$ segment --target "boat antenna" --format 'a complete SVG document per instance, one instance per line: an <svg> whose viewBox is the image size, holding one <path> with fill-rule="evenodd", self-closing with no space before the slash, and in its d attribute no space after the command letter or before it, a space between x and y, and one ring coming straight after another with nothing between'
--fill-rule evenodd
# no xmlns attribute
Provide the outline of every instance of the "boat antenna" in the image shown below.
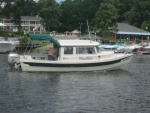
<svg viewBox="0 0 150 113"><path fill-rule="evenodd" d="M89 34L90 41L91 43L91 39L89 27L88 20L87 21L87 25Z"/></svg>

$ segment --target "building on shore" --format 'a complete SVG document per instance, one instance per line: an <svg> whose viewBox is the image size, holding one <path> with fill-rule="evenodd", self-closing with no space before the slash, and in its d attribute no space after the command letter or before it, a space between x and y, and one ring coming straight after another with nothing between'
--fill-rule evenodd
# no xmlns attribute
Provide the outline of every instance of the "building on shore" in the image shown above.
<svg viewBox="0 0 150 113"><path fill-rule="evenodd" d="M126 41L127 40L132 41L130 40L145 41L149 41L150 36L150 32L147 31L136 27L134 26L128 25L130 24L122 23L118 23L118 30L115 34L115 38L118 42L118 40L122 42Z"/></svg>
<svg viewBox="0 0 150 113"><path fill-rule="evenodd" d="M45 29L43 25L41 23L42 18L38 16L21 16L21 24L22 30L24 30L30 32L37 32L41 33L45 31ZM0 21L7 26L3 27L3 30L11 30L15 32L18 31L18 27L17 26L19 25L17 25L11 21L12 19L13 18L6 19L8 18L4 18Z"/></svg>

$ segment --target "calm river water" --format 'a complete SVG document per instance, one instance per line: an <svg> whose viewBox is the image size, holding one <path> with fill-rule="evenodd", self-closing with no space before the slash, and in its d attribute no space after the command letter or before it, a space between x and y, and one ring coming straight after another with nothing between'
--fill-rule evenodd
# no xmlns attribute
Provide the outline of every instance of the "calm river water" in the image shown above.
<svg viewBox="0 0 150 113"><path fill-rule="evenodd" d="M150 55L135 55L133 59L127 66L120 70L115 71L103 72L80 72L58 73L42 73L44 72L38 73L32 72L11 71L7 69L7 54L0 54L0 113L150 113Z"/></svg>

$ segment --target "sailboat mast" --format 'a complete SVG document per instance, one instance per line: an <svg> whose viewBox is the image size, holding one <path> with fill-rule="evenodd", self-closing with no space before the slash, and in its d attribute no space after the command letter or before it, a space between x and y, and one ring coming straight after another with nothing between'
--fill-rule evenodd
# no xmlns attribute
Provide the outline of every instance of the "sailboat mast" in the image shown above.
<svg viewBox="0 0 150 113"><path fill-rule="evenodd" d="M90 42L91 40L91 39L89 27L88 21L87 19L87 25L89 34Z"/></svg>

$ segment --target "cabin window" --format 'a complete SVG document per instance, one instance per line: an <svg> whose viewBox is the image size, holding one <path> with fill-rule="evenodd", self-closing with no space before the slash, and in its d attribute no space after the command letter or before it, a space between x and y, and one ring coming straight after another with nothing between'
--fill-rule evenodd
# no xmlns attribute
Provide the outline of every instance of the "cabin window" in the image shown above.
<svg viewBox="0 0 150 113"><path fill-rule="evenodd" d="M77 47L76 50L76 54L95 54L95 52L94 47Z"/></svg>
<svg viewBox="0 0 150 113"><path fill-rule="evenodd" d="M73 54L73 47L64 47L64 54Z"/></svg>

